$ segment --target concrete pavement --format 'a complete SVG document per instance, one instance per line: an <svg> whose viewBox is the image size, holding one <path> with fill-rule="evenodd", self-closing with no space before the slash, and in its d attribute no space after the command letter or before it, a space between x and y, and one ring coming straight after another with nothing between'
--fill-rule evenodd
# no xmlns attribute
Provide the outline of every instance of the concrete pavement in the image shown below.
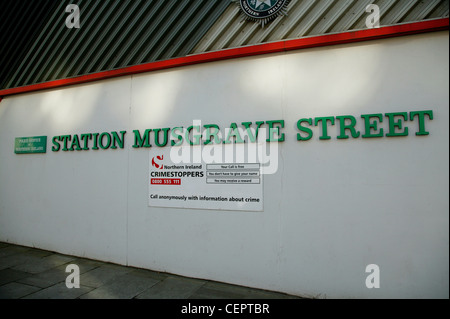
<svg viewBox="0 0 450 319"><path fill-rule="evenodd" d="M0 242L0 299L146 299L300 299L299 297L268 291L227 284L206 280L196 279L108 263L71 256L34 248L20 246ZM68 264L75 264L79 266L80 272L80 288L67 289L66 278L71 274L65 270Z"/></svg>

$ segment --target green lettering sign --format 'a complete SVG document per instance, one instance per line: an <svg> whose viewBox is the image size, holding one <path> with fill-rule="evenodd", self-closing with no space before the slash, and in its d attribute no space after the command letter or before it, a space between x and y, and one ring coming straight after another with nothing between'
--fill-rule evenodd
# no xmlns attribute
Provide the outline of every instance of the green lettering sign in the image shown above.
<svg viewBox="0 0 450 319"><path fill-rule="evenodd" d="M34 137L23 137L15 138L15 148L14 152L17 154L25 154L42 153L46 153L47 143L47 136L36 136Z"/></svg>

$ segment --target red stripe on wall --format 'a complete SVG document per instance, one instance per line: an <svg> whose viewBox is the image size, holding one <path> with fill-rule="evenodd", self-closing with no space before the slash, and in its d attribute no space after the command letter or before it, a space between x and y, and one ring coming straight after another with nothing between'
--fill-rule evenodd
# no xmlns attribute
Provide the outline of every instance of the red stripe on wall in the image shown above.
<svg viewBox="0 0 450 319"><path fill-rule="evenodd" d="M404 36L429 32L449 30L449 18L439 19L370 29L332 34L262 44L199 54L133 66L109 71L105 71L66 79L52 81L15 88L0 90L0 99L5 96L73 85L108 79L122 76L197 64L224 60L286 51L351 43L387 38Z"/></svg>

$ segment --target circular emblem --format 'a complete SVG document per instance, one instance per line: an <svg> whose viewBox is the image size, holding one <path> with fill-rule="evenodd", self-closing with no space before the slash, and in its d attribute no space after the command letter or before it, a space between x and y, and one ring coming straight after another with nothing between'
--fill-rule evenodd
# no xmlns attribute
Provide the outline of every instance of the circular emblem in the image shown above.
<svg viewBox="0 0 450 319"><path fill-rule="evenodd" d="M248 19L255 21L260 22L262 26L271 21L277 17L282 14L286 15L286 8L290 1L291 0L239 0L240 6L242 11Z"/></svg>

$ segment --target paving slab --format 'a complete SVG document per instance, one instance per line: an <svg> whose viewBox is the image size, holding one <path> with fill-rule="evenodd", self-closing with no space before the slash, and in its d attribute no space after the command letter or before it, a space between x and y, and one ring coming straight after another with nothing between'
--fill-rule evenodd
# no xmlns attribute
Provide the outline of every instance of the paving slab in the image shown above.
<svg viewBox="0 0 450 319"><path fill-rule="evenodd" d="M19 253L0 258L0 270L10 268L21 265L25 265L40 262L38 261L42 258L32 255L28 254L21 252L23 253ZM15 269L18 270L22 270L20 269Z"/></svg>
<svg viewBox="0 0 450 319"><path fill-rule="evenodd" d="M133 269L129 267L118 266L110 264L104 264L104 265L89 271L85 273L80 276L80 284L94 288L97 288L111 281L120 276L132 271Z"/></svg>
<svg viewBox="0 0 450 319"><path fill-rule="evenodd" d="M32 276L32 274L20 271L14 270L9 268L7 269L0 270L0 286L5 284L23 279Z"/></svg>
<svg viewBox="0 0 450 319"><path fill-rule="evenodd" d="M80 274L82 274L99 267L106 264L104 262L87 259L81 258L77 258L73 260L63 266L65 267L70 264L74 264L78 266L80 270Z"/></svg>
<svg viewBox="0 0 450 319"><path fill-rule="evenodd" d="M13 282L0 286L0 299L18 299L40 290L40 288L24 284Z"/></svg>
<svg viewBox="0 0 450 319"><path fill-rule="evenodd" d="M26 254L31 256L42 257L40 258L48 256L55 254L54 252L49 251L40 249L32 248L28 250L23 253L27 253Z"/></svg>
<svg viewBox="0 0 450 319"><path fill-rule="evenodd" d="M244 299L305 299L300 297L289 295L283 293L268 291L255 289L251 289L243 298Z"/></svg>
<svg viewBox="0 0 450 319"><path fill-rule="evenodd" d="M156 280L159 281L165 280L169 275L169 274L160 272L143 269L140 269L136 268L129 274L132 274L136 276L141 276L147 278L151 278Z"/></svg>
<svg viewBox="0 0 450 319"><path fill-rule="evenodd" d="M237 285L233 285L219 282L210 281L205 284L204 288L205 288L216 291L220 291L228 293L235 295L239 295L244 296L248 294L252 289L247 287Z"/></svg>
<svg viewBox="0 0 450 319"><path fill-rule="evenodd" d="M206 281L175 276L168 276L165 280L161 281L149 289L135 297L138 299L187 299L192 295L202 286L206 283Z"/></svg>
<svg viewBox="0 0 450 319"><path fill-rule="evenodd" d="M25 252L30 250L31 249L27 247L17 246L13 246L10 245L0 248L0 258Z"/></svg>
<svg viewBox="0 0 450 319"><path fill-rule="evenodd" d="M217 282L209 281L204 285L197 290L194 294L189 297L191 299L301 299L297 297L281 293L246 287L237 285L234 285Z"/></svg>
<svg viewBox="0 0 450 319"><path fill-rule="evenodd" d="M65 282L66 278L70 274L65 272L66 265L50 269L46 271L18 280L18 282L25 284L31 285L42 288L46 288L54 285L61 282Z"/></svg>
<svg viewBox="0 0 450 319"><path fill-rule="evenodd" d="M27 272L37 274L64 264L76 259L76 257L67 256L58 254L53 254L48 256L30 261L30 262L17 265L13 267L13 269Z"/></svg>
<svg viewBox="0 0 450 319"><path fill-rule="evenodd" d="M208 288L204 286L202 286L190 296L189 295L189 299L242 299L246 296L245 295L233 292L214 289Z"/></svg>
<svg viewBox="0 0 450 319"><path fill-rule="evenodd" d="M85 286L80 285L80 288L73 288L69 289L64 282L62 282L47 288L38 291L34 293L30 294L22 299L75 299L82 295L87 293L93 289L93 288Z"/></svg>
<svg viewBox="0 0 450 319"><path fill-rule="evenodd" d="M35 286L45 288L52 286L60 282L65 282L66 278L70 273L66 271L66 267L70 264L74 264L78 266L81 274L101 266L103 263L96 261L85 259L76 258L67 263L62 265L22 279L19 279L18 282Z"/></svg>
<svg viewBox="0 0 450 319"><path fill-rule="evenodd" d="M123 275L119 276L105 284L80 297L80 299L132 299L144 291L150 288L159 282L158 280L140 275L136 275L138 274L131 272Z"/></svg>
<svg viewBox="0 0 450 319"><path fill-rule="evenodd" d="M46 299L50 298L63 299L92 299L96 298L107 299L189 299L272 299L300 298L285 294L206 280L190 278L154 271L124 266L60 254L49 251L0 243L0 287L0 299L16 299L20 298L35 299ZM65 282L68 275L65 270L68 264L78 265L80 269L80 288L67 288Z"/></svg>

